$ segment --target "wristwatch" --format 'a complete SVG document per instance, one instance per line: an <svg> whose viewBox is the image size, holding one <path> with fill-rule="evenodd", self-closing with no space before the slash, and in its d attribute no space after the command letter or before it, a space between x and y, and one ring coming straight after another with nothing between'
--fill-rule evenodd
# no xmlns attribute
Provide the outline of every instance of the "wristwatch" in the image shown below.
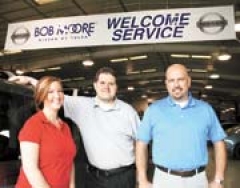
<svg viewBox="0 0 240 188"><path fill-rule="evenodd" d="M224 181L223 179L214 179L214 182L219 183L217 184L223 185Z"/></svg>

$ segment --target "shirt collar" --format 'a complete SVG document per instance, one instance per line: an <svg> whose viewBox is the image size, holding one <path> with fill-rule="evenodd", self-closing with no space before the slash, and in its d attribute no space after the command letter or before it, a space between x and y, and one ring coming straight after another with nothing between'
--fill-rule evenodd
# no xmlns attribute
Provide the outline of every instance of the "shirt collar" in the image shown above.
<svg viewBox="0 0 240 188"><path fill-rule="evenodd" d="M184 107L191 107L195 105L196 103L196 102L193 97L190 91L188 94L188 102L186 106ZM176 104L172 97L170 96L168 96L167 99L168 103L172 106L176 106Z"/></svg>
<svg viewBox="0 0 240 188"><path fill-rule="evenodd" d="M94 107L96 108L100 108L105 111L119 110L120 109L120 105L118 99L115 99L114 104L114 105L108 108L106 108L102 106L101 105L99 102L99 101L95 96L94 101Z"/></svg>
<svg viewBox="0 0 240 188"><path fill-rule="evenodd" d="M51 125L51 122L47 119L42 110L41 109L38 113L40 119L44 124L48 124ZM62 120L60 122L61 130L63 128L64 124Z"/></svg>

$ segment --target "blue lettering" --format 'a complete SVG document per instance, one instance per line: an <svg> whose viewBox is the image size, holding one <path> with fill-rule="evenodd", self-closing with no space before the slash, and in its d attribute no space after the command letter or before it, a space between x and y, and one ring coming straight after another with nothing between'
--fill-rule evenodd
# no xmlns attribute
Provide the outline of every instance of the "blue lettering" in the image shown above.
<svg viewBox="0 0 240 188"><path fill-rule="evenodd" d="M142 40L144 36L144 28L138 28L137 30L136 28L135 34L134 32L133 39L136 40L138 36L140 40Z"/></svg>
<svg viewBox="0 0 240 188"><path fill-rule="evenodd" d="M52 36L54 34L54 30L53 26L45 26L41 27L36 27L34 31L34 35L35 37L42 36Z"/></svg>
<svg viewBox="0 0 240 188"><path fill-rule="evenodd" d="M132 38L131 37L133 29L127 29L124 31L123 40L131 40Z"/></svg>
<svg viewBox="0 0 240 188"><path fill-rule="evenodd" d="M183 35L183 31L184 27L182 26L178 26L180 27L176 27L173 33L173 37L179 38L183 37L182 33Z"/></svg>
<svg viewBox="0 0 240 188"><path fill-rule="evenodd" d="M136 24L136 17L135 15L132 19L131 28L138 28L140 26Z"/></svg>
<svg viewBox="0 0 240 188"><path fill-rule="evenodd" d="M184 13L182 14L181 14L179 23L182 25L188 25L189 23L189 18L191 14L189 13Z"/></svg>
<svg viewBox="0 0 240 188"><path fill-rule="evenodd" d="M130 28L130 25L131 17L123 17L121 25L121 28Z"/></svg>
<svg viewBox="0 0 240 188"><path fill-rule="evenodd" d="M118 18L114 18L112 19L108 18L108 29L114 28L113 29L117 28L120 23L121 19L121 18L116 19Z"/></svg>
<svg viewBox="0 0 240 188"><path fill-rule="evenodd" d="M171 37L172 29L171 27L166 27L162 29L161 36L163 38L167 38ZM168 31L169 31L169 32L168 33Z"/></svg>
<svg viewBox="0 0 240 188"><path fill-rule="evenodd" d="M149 27L151 24L152 16L145 16L141 19L140 24L141 26L145 27ZM149 21L148 22L148 20L149 20Z"/></svg>
<svg viewBox="0 0 240 188"><path fill-rule="evenodd" d="M151 31L150 28L147 28L146 32L147 34L147 38L152 38L152 37L156 32L156 28L153 28Z"/></svg>
<svg viewBox="0 0 240 188"><path fill-rule="evenodd" d="M175 26L176 25L179 19L179 14L177 13L176 12L175 16L170 15L172 14L168 14L167 13L166 18L165 24L168 25L173 25L175 22Z"/></svg>
<svg viewBox="0 0 240 188"><path fill-rule="evenodd" d="M152 23L154 27L160 27L164 22L164 16L162 15L157 15L153 18Z"/></svg>
<svg viewBox="0 0 240 188"><path fill-rule="evenodd" d="M121 35L123 32L123 30L119 29L118 29L114 31L113 34L112 40L115 41L119 41L121 39Z"/></svg>

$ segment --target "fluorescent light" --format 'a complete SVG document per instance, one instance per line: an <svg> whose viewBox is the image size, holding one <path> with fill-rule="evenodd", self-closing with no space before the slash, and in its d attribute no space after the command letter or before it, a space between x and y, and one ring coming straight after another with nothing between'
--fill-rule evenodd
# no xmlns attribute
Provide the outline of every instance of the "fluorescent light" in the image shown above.
<svg viewBox="0 0 240 188"><path fill-rule="evenodd" d="M218 56L217 59L220 61L226 61L231 59L231 55L229 53L225 52L221 52Z"/></svg>
<svg viewBox="0 0 240 188"><path fill-rule="evenodd" d="M140 97L143 98L147 98L147 95L144 94Z"/></svg>
<svg viewBox="0 0 240 188"><path fill-rule="evenodd" d="M127 75L134 74L140 74L140 71L130 71L132 72L127 72Z"/></svg>
<svg viewBox="0 0 240 188"><path fill-rule="evenodd" d="M59 0L34 0L34 2L40 5L46 4L58 1Z"/></svg>
<svg viewBox="0 0 240 188"><path fill-rule="evenodd" d="M128 61L128 58L118 58L116 59L111 59L110 62L114 63L121 62Z"/></svg>
<svg viewBox="0 0 240 188"><path fill-rule="evenodd" d="M192 55L191 57L195 59L210 59L213 57L209 55Z"/></svg>
<svg viewBox="0 0 240 188"><path fill-rule="evenodd" d="M77 81L81 80L85 80L85 77L76 77L71 80L73 80Z"/></svg>
<svg viewBox="0 0 240 188"><path fill-rule="evenodd" d="M220 75L218 74L213 74L209 75L209 78L212 79L219 79L220 77Z"/></svg>
<svg viewBox="0 0 240 188"><path fill-rule="evenodd" d="M206 94L202 94L201 97L203 98L207 98L207 95Z"/></svg>
<svg viewBox="0 0 240 188"><path fill-rule="evenodd" d="M138 60L145 59L149 56L145 55L140 55L142 56L134 56L128 58L131 60Z"/></svg>
<svg viewBox="0 0 240 188"><path fill-rule="evenodd" d="M85 66L92 66L94 64L93 60L87 59L88 60L85 60L81 63Z"/></svg>
<svg viewBox="0 0 240 188"><path fill-rule="evenodd" d="M52 67L46 69L50 71L60 70L62 68L58 66L59 67Z"/></svg>
<svg viewBox="0 0 240 188"><path fill-rule="evenodd" d="M207 85L206 84L205 89L212 89L214 87L211 85Z"/></svg>
<svg viewBox="0 0 240 188"><path fill-rule="evenodd" d="M147 73L156 72L156 69L146 69L141 71L144 73Z"/></svg>
<svg viewBox="0 0 240 188"><path fill-rule="evenodd" d="M63 79L60 81L64 82L68 82L73 80L70 78L66 78L68 79Z"/></svg>
<svg viewBox="0 0 240 188"><path fill-rule="evenodd" d="M154 80L149 81L152 83L158 82L162 82L164 80L158 79L156 79Z"/></svg>
<svg viewBox="0 0 240 188"><path fill-rule="evenodd" d="M171 54L171 57L176 58L190 58L190 55L188 54Z"/></svg>
<svg viewBox="0 0 240 188"><path fill-rule="evenodd" d="M132 86L128 86L128 88L126 88L130 91L133 91L135 88Z"/></svg>
<svg viewBox="0 0 240 188"><path fill-rule="evenodd" d="M36 70L32 70L32 72L36 73L41 72L45 72L45 69L34 69Z"/></svg>
<svg viewBox="0 0 240 188"><path fill-rule="evenodd" d="M202 73L206 73L208 71L205 69L191 69L192 72Z"/></svg>

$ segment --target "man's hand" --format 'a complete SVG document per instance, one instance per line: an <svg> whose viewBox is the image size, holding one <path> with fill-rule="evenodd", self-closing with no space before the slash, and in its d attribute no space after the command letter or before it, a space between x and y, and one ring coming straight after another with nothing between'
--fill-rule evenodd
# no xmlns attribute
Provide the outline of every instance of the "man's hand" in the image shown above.
<svg viewBox="0 0 240 188"><path fill-rule="evenodd" d="M152 188L152 183L148 182L150 181L144 181L146 182L142 182L140 183L139 181L138 188Z"/></svg>
<svg viewBox="0 0 240 188"><path fill-rule="evenodd" d="M37 86L36 85L38 81L35 79L31 77L27 76L13 76L9 78L8 81L23 85L27 85L29 84L33 86Z"/></svg>
<svg viewBox="0 0 240 188"><path fill-rule="evenodd" d="M209 184L209 188L224 188L224 185L221 184L217 182L213 181L212 180Z"/></svg>

